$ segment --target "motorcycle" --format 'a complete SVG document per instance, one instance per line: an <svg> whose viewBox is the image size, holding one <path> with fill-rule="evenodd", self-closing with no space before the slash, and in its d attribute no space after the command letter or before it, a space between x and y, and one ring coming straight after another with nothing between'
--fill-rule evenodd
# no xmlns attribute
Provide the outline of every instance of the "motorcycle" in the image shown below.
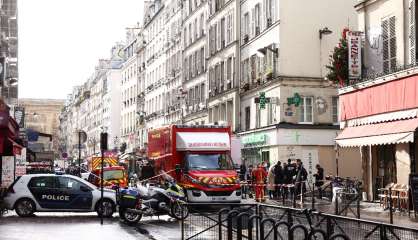
<svg viewBox="0 0 418 240"><path fill-rule="evenodd" d="M131 187L129 188L121 189L118 194L119 208L119 215L124 221L131 224L139 222L142 216L153 216L168 215L178 220L185 219L189 214L187 206L185 204L185 195L183 189L172 179L166 183L166 187L160 187L139 185L135 188Z"/></svg>

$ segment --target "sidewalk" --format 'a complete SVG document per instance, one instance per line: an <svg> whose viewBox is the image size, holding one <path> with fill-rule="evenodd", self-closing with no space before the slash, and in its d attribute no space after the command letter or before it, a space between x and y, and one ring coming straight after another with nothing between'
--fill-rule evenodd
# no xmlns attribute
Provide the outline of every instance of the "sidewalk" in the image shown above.
<svg viewBox="0 0 418 240"><path fill-rule="evenodd" d="M389 215L389 210L383 210L379 203L365 202L360 202L360 215L361 219L379 222L388 223L390 222ZM409 217L407 212L400 212L394 209L393 216L393 224L398 226L409 227L418 229L418 214L416 219L414 218L414 214L412 211ZM316 210L325 213L330 214L334 214L334 206L331 202L324 200L319 200L315 199L315 206ZM306 198L304 202L303 207L300 206L300 201L296 201L296 208L312 208L311 198ZM282 206L282 201L278 200L271 200L267 198L265 204L268 204ZM247 198L242 200L243 203L255 203L255 200ZM343 216L355 218L356 216L348 210L348 214ZM293 205L290 202L287 202L286 207ZM356 213L356 208L353 204L352 210Z"/></svg>

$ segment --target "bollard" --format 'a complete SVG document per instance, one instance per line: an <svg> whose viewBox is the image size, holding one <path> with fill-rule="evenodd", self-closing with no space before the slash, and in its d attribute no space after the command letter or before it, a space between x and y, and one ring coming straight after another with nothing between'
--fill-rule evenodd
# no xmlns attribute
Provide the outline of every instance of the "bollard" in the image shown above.
<svg viewBox="0 0 418 240"><path fill-rule="evenodd" d="M296 186L294 186L293 189L293 195L292 193L293 201L293 208L296 208Z"/></svg>
<svg viewBox="0 0 418 240"><path fill-rule="evenodd" d="M285 191L284 193L285 190L284 185L281 185L282 191L282 203L284 207L285 205Z"/></svg>
<svg viewBox="0 0 418 240"><path fill-rule="evenodd" d="M311 209L314 210L315 210L315 185L313 182L312 188L313 186L312 191L312 204Z"/></svg>
<svg viewBox="0 0 418 240"><path fill-rule="evenodd" d="M389 191L389 210L390 224L393 224L393 216L392 201L392 189L390 186Z"/></svg>
<svg viewBox="0 0 418 240"><path fill-rule="evenodd" d="M360 219L361 219L360 214L360 203L361 195L359 187L357 185L357 194L358 192L357 199L357 218Z"/></svg>
<svg viewBox="0 0 418 240"><path fill-rule="evenodd" d="M335 202L335 212L334 210L335 215L339 215L339 211L338 206L339 208L338 203L338 193L336 190L335 195L336 193Z"/></svg>

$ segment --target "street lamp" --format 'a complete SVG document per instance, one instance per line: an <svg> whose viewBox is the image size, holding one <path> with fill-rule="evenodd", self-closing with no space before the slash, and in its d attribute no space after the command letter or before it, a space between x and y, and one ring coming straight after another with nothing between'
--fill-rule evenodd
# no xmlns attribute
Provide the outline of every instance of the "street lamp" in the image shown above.
<svg viewBox="0 0 418 240"><path fill-rule="evenodd" d="M320 78L322 78L322 39L323 35L328 35L332 34L332 31L327 27L325 27L319 30L319 62L320 74Z"/></svg>
<svg viewBox="0 0 418 240"><path fill-rule="evenodd" d="M328 30L328 27L324 27L324 28L319 30L319 37L321 40L323 35L328 35L332 34L332 32L329 28Z"/></svg>

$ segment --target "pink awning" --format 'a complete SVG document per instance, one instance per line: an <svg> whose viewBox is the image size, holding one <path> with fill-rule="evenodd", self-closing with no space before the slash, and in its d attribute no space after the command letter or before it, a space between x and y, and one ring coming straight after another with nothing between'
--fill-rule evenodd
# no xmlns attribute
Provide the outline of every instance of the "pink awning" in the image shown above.
<svg viewBox="0 0 418 240"><path fill-rule="evenodd" d="M378 145L393 144L410 142L414 142L414 133L418 126L418 118L403 120L374 124L351 127L347 127L337 136L336 141L339 146L346 147L351 147L373 145Z"/></svg>

